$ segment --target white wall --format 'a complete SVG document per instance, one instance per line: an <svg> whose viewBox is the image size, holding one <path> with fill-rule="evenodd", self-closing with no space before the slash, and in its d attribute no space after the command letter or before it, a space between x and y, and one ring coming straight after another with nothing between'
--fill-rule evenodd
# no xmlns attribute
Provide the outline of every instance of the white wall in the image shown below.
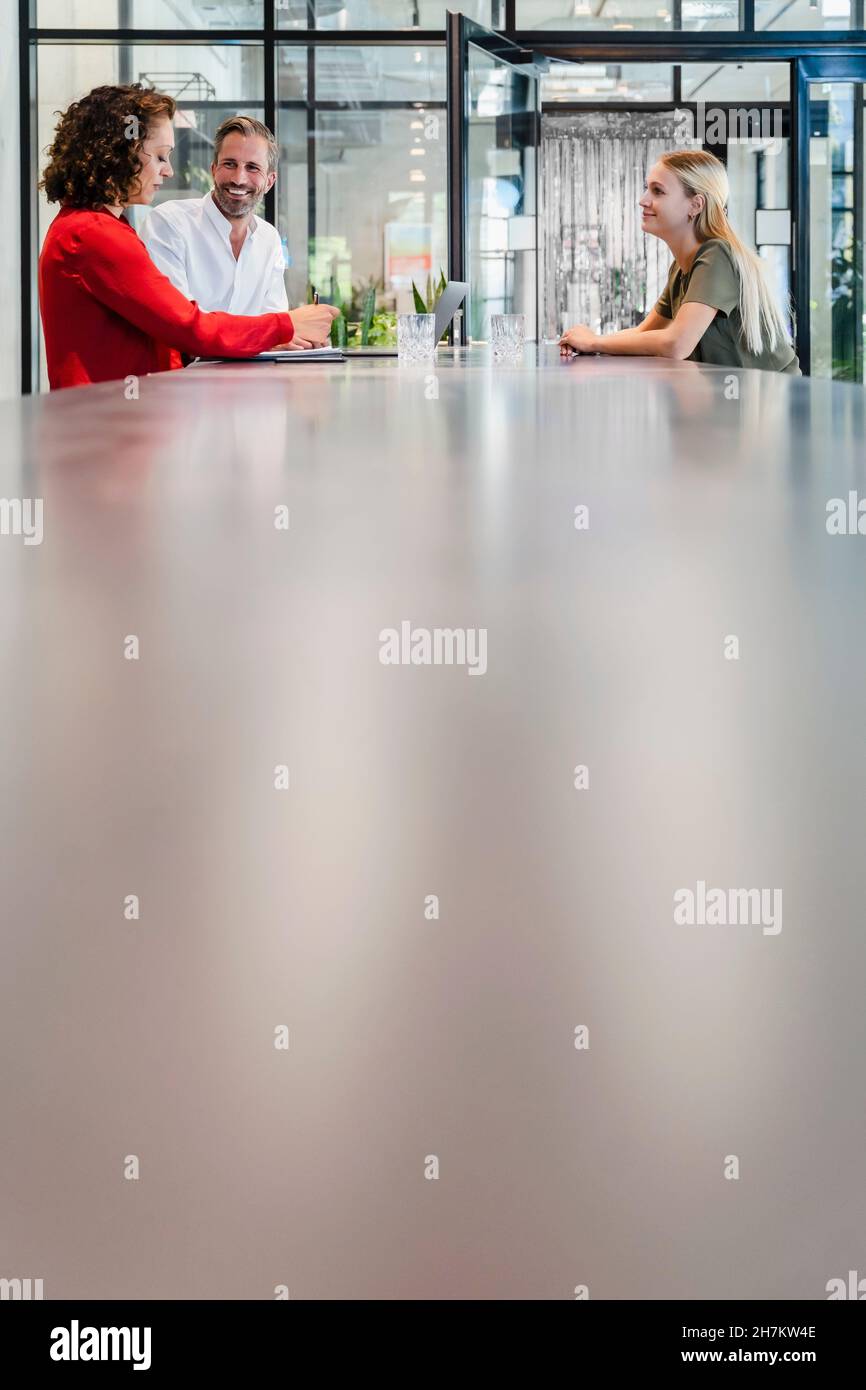
<svg viewBox="0 0 866 1390"><path fill-rule="evenodd" d="M18 38L18 5L0 4L0 187L15 191L6 199L7 215L2 221L0 235L0 400L20 394L20 232L18 200L20 147L19 131Z"/></svg>

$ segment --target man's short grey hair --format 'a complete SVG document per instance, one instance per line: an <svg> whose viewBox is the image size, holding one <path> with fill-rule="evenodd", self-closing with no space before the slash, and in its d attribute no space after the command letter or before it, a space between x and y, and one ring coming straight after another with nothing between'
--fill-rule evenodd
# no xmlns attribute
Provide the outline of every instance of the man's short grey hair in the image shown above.
<svg viewBox="0 0 866 1390"><path fill-rule="evenodd" d="M273 134L268 127L256 119L245 115L234 115L223 121L218 128L214 137L214 163L218 162L223 141L230 133L238 133L246 137L260 137L268 143L268 172L276 172L279 158L279 147Z"/></svg>

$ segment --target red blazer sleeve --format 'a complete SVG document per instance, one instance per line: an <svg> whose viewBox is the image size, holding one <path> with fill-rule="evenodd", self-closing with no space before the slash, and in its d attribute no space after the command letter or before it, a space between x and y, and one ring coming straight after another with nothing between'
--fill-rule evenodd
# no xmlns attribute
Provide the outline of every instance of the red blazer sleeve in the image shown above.
<svg viewBox="0 0 866 1390"><path fill-rule="evenodd" d="M290 314L277 312L245 317L222 312L203 312L196 303L182 295L152 261L143 242L129 225L95 213L85 235L76 237L74 269L85 289L103 304L153 338L194 356L224 355L251 356L291 340L295 332Z"/></svg>

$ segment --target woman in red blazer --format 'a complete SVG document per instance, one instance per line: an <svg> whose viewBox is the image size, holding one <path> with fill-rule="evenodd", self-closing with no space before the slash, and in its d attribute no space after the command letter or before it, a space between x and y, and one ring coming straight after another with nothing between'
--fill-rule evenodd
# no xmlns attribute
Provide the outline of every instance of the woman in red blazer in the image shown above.
<svg viewBox="0 0 866 1390"><path fill-rule="evenodd" d="M172 176L174 98L136 85L96 88L62 114L42 182L48 201L62 204L48 230L39 260L39 294L51 389L140 375L182 366L181 352L193 356L251 356L293 340L295 346L318 346L327 341L336 309L326 305L303 306L289 313L269 313L253 317L201 311L195 303L185 298L156 267L123 211L132 204L149 204L164 179Z"/></svg>

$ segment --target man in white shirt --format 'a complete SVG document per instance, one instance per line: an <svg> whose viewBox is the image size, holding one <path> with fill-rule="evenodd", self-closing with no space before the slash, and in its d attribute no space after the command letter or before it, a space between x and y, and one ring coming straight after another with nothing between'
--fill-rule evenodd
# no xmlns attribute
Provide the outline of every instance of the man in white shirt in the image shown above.
<svg viewBox="0 0 866 1390"><path fill-rule="evenodd" d="M274 226L256 217L254 210L275 182L279 150L275 138L266 126L251 117L240 115L227 118L215 132L212 168L213 190L202 198L171 200L151 210L140 233L154 262L185 296L197 302L201 310L253 315L289 309L284 279L284 260L281 240Z"/></svg>

